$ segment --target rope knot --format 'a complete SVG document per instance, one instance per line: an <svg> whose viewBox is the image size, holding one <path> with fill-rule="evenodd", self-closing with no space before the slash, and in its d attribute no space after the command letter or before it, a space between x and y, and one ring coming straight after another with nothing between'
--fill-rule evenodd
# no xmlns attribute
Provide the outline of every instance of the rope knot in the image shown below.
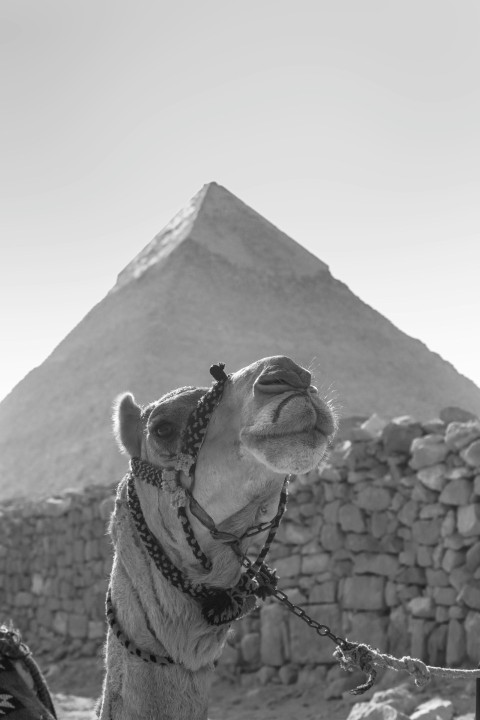
<svg viewBox="0 0 480 720"><path fill-rule="evenodd" d="M338 661L342 669L348 672L353 672L354 669L358 668L368 676L366 682L350 691L354 695L358 695L362 694L371 688L375 683L377 672L374 666L374 659L375 651L369 646L365 644L346 642L342 646L337 646L333 654Z"/></svg>
<svg viewBox="0 0 480 720"><path fill-rule="evenodd" d="M426 685L430 680L431 675L430 671L424 662L418 659L407 656L401 657L401 662L404 663L406 671L413 676L415 684L420 687Z"/></svg>

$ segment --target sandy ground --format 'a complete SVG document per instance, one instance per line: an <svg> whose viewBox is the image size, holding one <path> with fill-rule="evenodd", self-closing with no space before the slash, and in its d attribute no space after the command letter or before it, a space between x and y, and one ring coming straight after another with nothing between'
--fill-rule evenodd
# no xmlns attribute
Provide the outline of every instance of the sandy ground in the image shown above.
<svg viewBox="0 0 480 720"><path fill-rule="evenodd" d="M209 715L209 720L347 720L353 702L368 700L373 691L366 696L355 698L347 693L339 700L324 700L324 684L318 686L282 685L269 685L262 687L246 688L227 680L217 680L212 687ZM101 689L102 668L99 661L82 659L65 661L48 669L47 677L57 710L59 720L91 720L95 716L93 710ZM444 697L454 702L456 712L455 717L474 712L475 702L475 690L474 681L456 681L434 680L420 692L411 681L408 688L418 696L418 704L433 697ZM392 673L385 676L374 689L384 689L406 681L406 677Z"/></svg>

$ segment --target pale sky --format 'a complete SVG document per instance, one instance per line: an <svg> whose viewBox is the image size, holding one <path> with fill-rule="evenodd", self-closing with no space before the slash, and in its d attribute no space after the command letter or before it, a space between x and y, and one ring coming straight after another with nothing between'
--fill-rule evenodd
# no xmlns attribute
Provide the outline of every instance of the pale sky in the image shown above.
<svg viewBox="0 0 480 720"><path fill-rule="evenodd" d="M205 183L215 179L328 264L333 275L409 335L419 338L480 386L480 5L469 0L254 0L233 3L225 0L159 2L155 0L1 0L0 7L0 221L2 272L0 287L1 335L0 399L50 352L115 283L116 275Z"/></svg>

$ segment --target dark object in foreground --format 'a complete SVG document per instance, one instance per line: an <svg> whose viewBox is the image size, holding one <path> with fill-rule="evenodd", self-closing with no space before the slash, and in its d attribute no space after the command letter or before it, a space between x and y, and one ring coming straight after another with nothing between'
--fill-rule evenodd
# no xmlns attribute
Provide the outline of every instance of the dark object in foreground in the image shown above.
<svg viewBox="0 0 480 720"><path fill-rule="evenodd" d="M5 625L0 625L0 714L9 720L56 720L56 714L51 697L44 678L33 658L29 649L21 640L21 634L13 628Z"/></svg>

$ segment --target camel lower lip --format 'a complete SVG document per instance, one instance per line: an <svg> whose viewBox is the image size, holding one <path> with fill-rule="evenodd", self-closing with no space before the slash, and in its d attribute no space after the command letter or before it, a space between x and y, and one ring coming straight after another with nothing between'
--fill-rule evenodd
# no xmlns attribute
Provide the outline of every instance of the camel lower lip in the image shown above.
<svg viewBox="0 0 480 720"><path fill-rule="evenodd" d="M305 435L309 435L313 434L322 436L326 441L327 437L326 434L319 428L315 426L315 427L292 431L285 432L281 433L269 433L258 435L258 439L282 439L290 437Z"/></svg>

